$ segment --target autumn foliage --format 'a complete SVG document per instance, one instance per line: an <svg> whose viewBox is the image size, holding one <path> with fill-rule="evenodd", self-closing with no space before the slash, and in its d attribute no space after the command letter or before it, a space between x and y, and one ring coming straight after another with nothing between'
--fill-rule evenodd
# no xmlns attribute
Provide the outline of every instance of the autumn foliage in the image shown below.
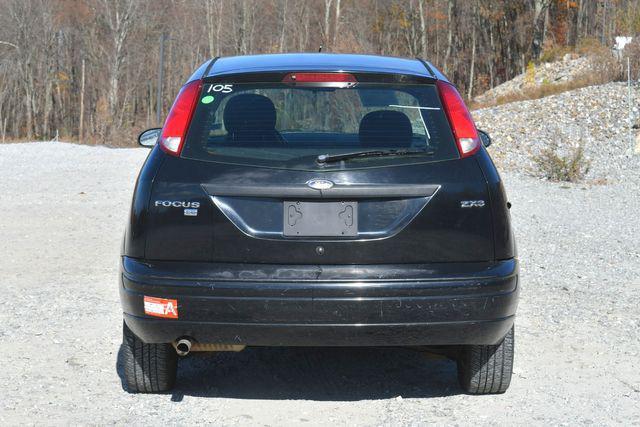
<svg viewBox="0 0 640 427"><path fill-rule="evenodd" d="M117 145L131 145L140 130L157 125L159 44L162 34L166 35L160 116L164 116L177 91L188 75L205 60L214 56L274 52L316 52L321 47L324 52L352 52L427 58L443 70L466 97L472 97L525 71L528 63L550 60L563 53L577 51L586 39L596 44L594 48L609 50L616 35L637 35L640 31L640 0L201 0L0 0L0 141L59 138Z"/></svg>

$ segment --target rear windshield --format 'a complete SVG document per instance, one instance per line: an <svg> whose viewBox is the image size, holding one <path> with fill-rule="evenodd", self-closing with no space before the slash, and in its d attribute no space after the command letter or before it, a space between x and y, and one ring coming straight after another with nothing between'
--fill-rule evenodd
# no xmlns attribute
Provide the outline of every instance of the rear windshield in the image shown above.
<svg viewBox="0 0 640 427"><path fill-rule="evenodd" d="M402 163L430 162L458 158L458 153L434 84L358 83L337 87L315 86L297 86L285 83L225 83L205 83L192 120L182 157L221 162L285 168L318 168L317 157L324 154L333 155L365 150L408 150L425 152L404 156L355 158L340 163L340 167L368 167Z"/></svg>

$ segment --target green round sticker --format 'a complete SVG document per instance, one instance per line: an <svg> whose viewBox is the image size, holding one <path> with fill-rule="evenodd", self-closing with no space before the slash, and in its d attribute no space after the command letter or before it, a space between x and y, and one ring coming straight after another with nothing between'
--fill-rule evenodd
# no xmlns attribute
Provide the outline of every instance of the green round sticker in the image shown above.
<svg viewBox="0 0 640 427"><path fill-rule="evenodd" d="M201 99L201 102L204 104L208 104L214 101L214 97L209 95L207 95Z"/></svg>

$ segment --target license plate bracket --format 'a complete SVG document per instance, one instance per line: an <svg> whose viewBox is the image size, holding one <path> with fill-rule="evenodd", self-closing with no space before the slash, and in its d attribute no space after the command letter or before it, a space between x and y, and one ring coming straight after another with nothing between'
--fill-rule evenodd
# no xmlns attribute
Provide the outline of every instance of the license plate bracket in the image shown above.
<svg viewBox="0 0 640 427"><path fill-rule="evenodd" d="M352 201L326 202L290 201L283 201L283 235L290 237L353 237L358 235L358 202Z"/></svg>

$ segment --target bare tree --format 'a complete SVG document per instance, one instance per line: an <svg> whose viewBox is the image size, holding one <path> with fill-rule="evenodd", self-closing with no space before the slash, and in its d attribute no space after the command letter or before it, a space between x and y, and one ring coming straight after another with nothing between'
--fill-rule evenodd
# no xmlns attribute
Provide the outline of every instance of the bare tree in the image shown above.
<svg viewBox="0 0 640 427"><path fill-rule="evenodd" d="M161 113L165 113L180 86L195 67L214 56L283 51L317 51L320 45L333 52L351 52L424 57L442 69L468 98L519 74L530 61L538 61L547 46L572 48L587 38L608 46L616 30L631 36L640 34L640 0L588 0L201 0L0 0L0 136L2 140L47 138L59 131L63 138L129 143L141 128L152 124L158 100ZM158 40L163 31L169 35L165 51L166 63L162 97L157 100Z"/></svg>
<svg viewBox="0 0 640 427"><path fill-rule="evenodd" d="M424 0L419 0L418 3L419 7L420 23L421 47L421 55L423 58L427 56L427 33L425 21L425 13Z"/></svg>
<svg viewBox="0 0 640 427"><path fill-rule="evenodd" d="M119 104L119 99L120 79L123 66L127 58L128 51L125 43L134 24L139 3L135 0L101 0L102 7L103 19L107 32L106 36L109 44L105 49L106 56L110 59L108 63L109 71L108 100L108 109L110 117L114 117Z"/></svg>
<svg viewBox="0 0 640 427"><path fill-rule="evenodd" d="M221 8L222 4L222 0L206 0L205 5L206 22L209 48L209 56L215 57L220 55L220 45L219 45L221 25L222 12Z"/></svg>
<svg viewBox="0 0 640 427"><path fill-rule="evenodd" d="M333 41L332 43L334 47L336 44L336 38L338 35L340 31L341 8L341 0L336 0L335 7L334 29L333 34Z"/></svg>
<svg viewBox="0 0 640 427"><path fill-rule="evenodd" d="M472 38L471 42L472 46L471 51L471 57L469 75L469 80L467 91L467 97L470 98L472 97L473 91L475 72L476 55L477 41L478 6L475 0L471 0L473 1L472 11L473 10L471 18Z"/></svg>
<svg viewBox="0 0 640 427"><path fill-rule="evenodd" d="M546 14L552 0L534 0L535 7L534 10L534 17L533 36L531 44L531 49L533 59L539 59L544 41L546 18Z"/></svg>
<svg viewBox="0 0 640 427"><path fill-rule="evenodd" d="M330 21L331 7L333 0L324 0L324 15L323 36L324 44L325 48L329 49L329 41L331 40L330 35Z"/></svg>
<svg viewBox="0 0 640 427"><path fill-rule="evenodd" d="M283 0L282 6L282 17L281 30L279 46L279 51L283 53L286 49L286 34L287 20L288 0Z"/></svg>
<svg viewBox="0 0 640 427"><path fill-rule="evenodd" d="M451 56L453 43L453 34L454 26L453 22L455 17L454 15L455 5L455 0L448 0L447 3L447 46L445 55L444 60L444 72L447 73L449 68L449 60Z"/></svg>

